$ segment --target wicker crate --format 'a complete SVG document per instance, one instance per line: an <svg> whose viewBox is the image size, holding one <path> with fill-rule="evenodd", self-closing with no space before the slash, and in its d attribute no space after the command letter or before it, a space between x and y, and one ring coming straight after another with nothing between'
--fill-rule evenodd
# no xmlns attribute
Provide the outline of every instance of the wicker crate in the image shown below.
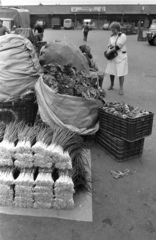
<svg viewBox="0 0 156 240"><path fill-rule="evenodd" d="M151 135L152 131L153 121L154 114L150 112L149 115L147 115L132 119L128 118L124 119L114 115L110 113L105 112L103 109L99 109L99 117L100 129L102 129L107 132L107 133L112 134L117 137L131 142L141 139L147 136Z"/></svg>
<svg viewBox="0 0 156 240"><path fill-rule="evenodd" d="M109 155L118 162L122 162L125 161L141 156L143 152L144 140L144 138L133 142L129 142L115 137L101 130L99 130L96 135L96 144L101 148Z"/></svg>
<svg viewBox="0 0 156 240"><path fill-rule="evenodd" d="M4 102L0 102L0 121L6 123L8 123L12 121L20 121L24 120L27 124L33 125L35 120L38 109L38 106L36 100L36 96L34 92L29 92L29 93L24 95L13 101Z"/></svg>

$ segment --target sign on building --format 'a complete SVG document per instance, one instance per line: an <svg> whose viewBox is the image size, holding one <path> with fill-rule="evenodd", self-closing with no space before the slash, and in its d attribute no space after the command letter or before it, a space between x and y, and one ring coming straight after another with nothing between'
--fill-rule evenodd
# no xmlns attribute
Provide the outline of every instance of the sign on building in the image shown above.
<svg viewBox="0 0 156 240"><path fill-rule="evenodd" d="M100 6L102 7L95 7L90 6L86 7L71 7L71 12L75 12L73 13L78 12L84 12L82 13L88 12L86 13L91 12L96 12L94 13L99 12L105 12L106 11L106 7Z"/></svg>

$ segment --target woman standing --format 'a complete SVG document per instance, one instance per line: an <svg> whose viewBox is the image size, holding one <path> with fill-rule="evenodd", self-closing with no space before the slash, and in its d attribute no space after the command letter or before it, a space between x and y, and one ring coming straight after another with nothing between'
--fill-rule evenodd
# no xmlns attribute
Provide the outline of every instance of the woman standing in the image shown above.
<svg viewBox="0 0 156 240"><path fill-rule="evenodd" d="M110 28L112 32L112 34L110 38L107 53L108 53L112 52L116 50L118 54L114 59L110 60L108 60L107 66L105 72L106 73L110 75L110 79L111 83L109 88L108 89L108 90L112 90L114 85L115 76L119 77L119 88L120 86L119 93L121 95L123 95L123 88L124 80L124 76L128 74L128 60L126 48L126 42L127 38L125 34L120 32L120 24L117 22L113 22L112 24L111 22Z"/></svg>

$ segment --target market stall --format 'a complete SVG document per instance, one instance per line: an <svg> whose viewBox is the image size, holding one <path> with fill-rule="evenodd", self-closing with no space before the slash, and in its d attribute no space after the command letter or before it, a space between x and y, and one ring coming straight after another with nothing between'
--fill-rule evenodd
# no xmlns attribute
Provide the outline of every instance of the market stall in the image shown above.
<svg viewBox="0 0 156 240"><path fill-rule="evenodd" d="M98 131L99 127L98 120L98 109L103 106L104 102L105 92L91 78L87 66L82 65L82 58L85 63L86 60L78 47L72 45L73 53L69 47L65 47L64 62L69 52L73 64L60 64L56 61L40 66L39 60L31 42L27 39L19 35L11 34L0 39L2 43L0 49L1 61L3 69L0 75L0 80L4 88L0 88L1 111L0 116L0 151L1 155L0 160L0 212L16 214L56 217L78 220L88 221L92 221L91 174L91 159L89 151L86 148L84 138L80 135L93 134ZM4 54L7 55L6 62L2 61ZM53 49L49 55L54 56ZM61 59L57 52L57 59Z"/></svg>

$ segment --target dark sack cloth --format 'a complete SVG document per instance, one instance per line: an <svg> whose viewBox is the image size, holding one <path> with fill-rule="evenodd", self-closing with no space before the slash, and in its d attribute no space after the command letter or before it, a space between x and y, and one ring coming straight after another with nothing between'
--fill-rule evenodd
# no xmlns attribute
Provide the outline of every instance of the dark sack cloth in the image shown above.
<svg viewBox="0 0 156 240"><path fill-rule="evenodd" d="M58 40L52 41L44 46L41 50L40 53L39 60L41 65L52 63L53 64L58 64L62 66L67 65L71 65L80 71L85 71L89 76L89 66L86 58L79 48L73 43L66 39L62 40Z"/></svg>
<svg viewBox="0 0 156 240"><path fill-rule="evenodd" d="M111 60L115 58L118 54L117 51L110 52L108 55L107 51L104 51L104 55L107 60Z"/></svg>

